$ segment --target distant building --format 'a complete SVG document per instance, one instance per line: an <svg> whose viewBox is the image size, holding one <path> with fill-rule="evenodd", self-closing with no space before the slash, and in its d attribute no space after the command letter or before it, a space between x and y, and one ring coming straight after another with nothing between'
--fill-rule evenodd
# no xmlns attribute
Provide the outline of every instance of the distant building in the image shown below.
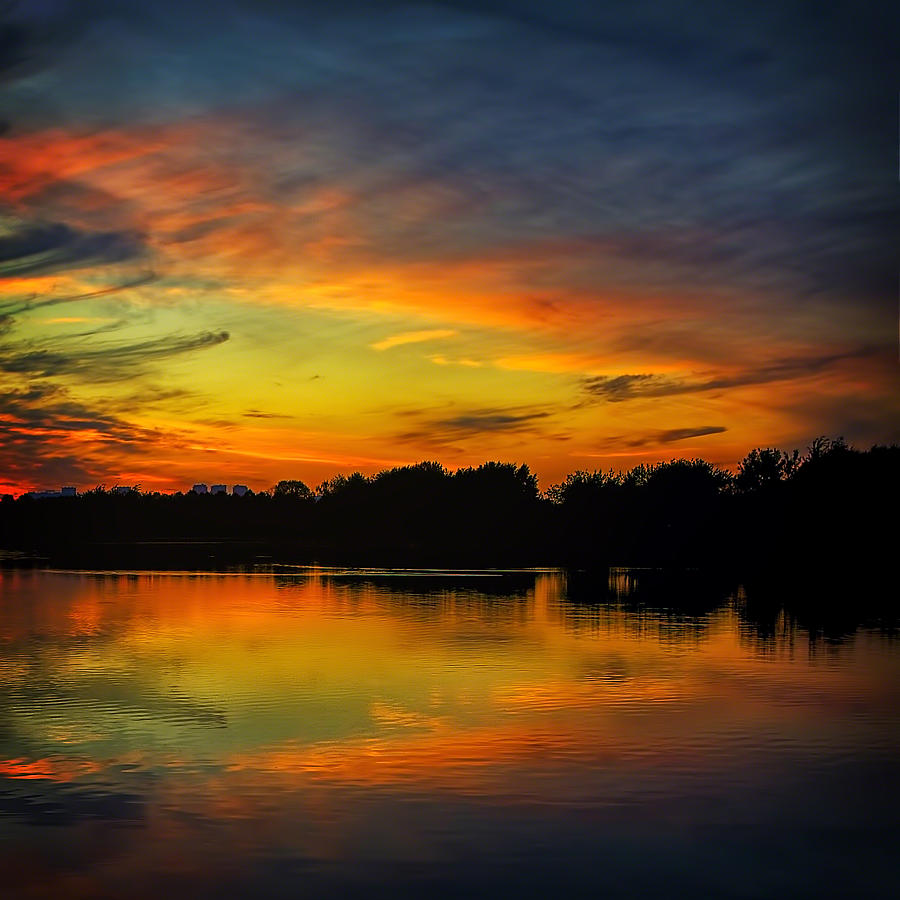
<svg viewBox="0 0 900 900"><path fill-rule="evenodd" d="M69 485L65 487L61 487L58 491L49 490L35 491L29 491L21 496L25 497L30 497L34 500L52 500L58 497L76 497L79 492Z"/></svg>
<svg viewBox="0 0 900 900"><path fill-rule="evenodd" d="M235 484L232 489L232 494L236 496L243 496L247 494L249 489L246 485L240 484Z"/></svg>
<svg viewBox="0 0 900 900"><path fill-rule="evenodd" d="M130 486L116 485L113 490L115 494L121 495L128 494L132 492L133 488L129 487Z"/></svg>
<svg viewBox="0 0 900 900"><path fill-rule="evenodd" d="M227 494L227 486L224 484L213 484L210 489L210 493L214 495L219 494Z"/></svg>
<svg viewBox="0 0 900 900"><path fill-rule="evenodd" d="M77 495L77 489L73 486L62 486L59 490L45 489L28 492L22 495L35 499L46 499L66 497L73 497Z"/></svg>
<svg viewBox="0 0 900 900"><path fill-rule="evenodd" d="M208 493L208 489L206 483L198 483L193 485L192 490L195 494L204 495Z"/></svg>

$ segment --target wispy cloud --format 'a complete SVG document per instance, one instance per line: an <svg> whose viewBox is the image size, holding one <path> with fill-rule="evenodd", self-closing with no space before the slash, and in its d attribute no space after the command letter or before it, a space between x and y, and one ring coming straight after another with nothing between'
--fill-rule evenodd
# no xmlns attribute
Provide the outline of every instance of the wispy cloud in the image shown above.
<svg viewBox="0 0 900 900"><path fill-rule="evenodd" d="M455 336L458 332L453 329L431 329L425 330L403 332L388 337L370 345L374 350L383 351L398 346L449 338Z"/></svg>
<svg viewBox="0 0 900 900"><path fill-rule="evenodd" d="M12 226L7 221L0 236L0 277L40 274L66 269L74 269L104 263L115 263L138 258L144 251L143 243L137 233L131 231L83 232L63 223L40 224L19 222Z"/></svg>
<svg viewBox="0 0 900 900"><path fill-rule="evenodd" d="M465 357L461 358L452 359L440 354L429 355L428 359L435 364L445 366L459 366L471 368L482 368L485 364L481 361Z"/></svg>
<svg viewBox="0 0 900 900"><path fill-rule="evenodd" d="M708 435L724 433L729 429L723 426L700 426L698 427L687 427L664 430L656 433L650 440L654 440L660 443L665 444L681 441L689 438L700 437Z"/></svg>
<svg viewBox="0 0 900 900"><path fill-rule="evenodd" d="M249 418L266 419L290 419L294 417L289 415L262 411L255 409L249 409L242 413L242 416Z"/></svg>
<svg viewBox="0 0 900 900"><path fill-rule="evenodd" d="M787 381L812 375L841 362L872 356L876 351L872 348L861 348L853 351L828 354L812 357L800 357L781 360L735 374L717 376L695 380L681 379L659 374L630 374L614 376L592 376L582 380L583 391L591 398L614 403L643 398L660 397L694 393Z"/></svg>
<svg viewBox="0 0 900 900"><path fill-rule="evenodd" d="M430 445L494 434L520 434L535 433L541 423L552 416L548 410L515 408L509 409L480 408L466 410L454 415L446 416L415 412L409 414L420 421L420 427L396 435L395 440L405 443L421 443Z"/></svg>
<svg viewBox="0 0 900 900"><path fill-rule="evenodd" d="M64 375L96 381L112 381L134 376L145 371L149 363L201 349L217 346L229 339L229 332L203 332L195 335L172 335L145 341L130 343L113 343L97 346L84 346L76 344L66 347L58 341L49 349L39 346L24 350L0 346L0 370L32 376L47 377Z"/></svg>
<svg viewBox="0 0 900 900"><path fill-rule="evenodd" d="M36 296L20 297L0 303L0 317L12 317L38 309L88 300L124 292L134 288L143 286L155 281L157 276L152 272L147 272L123 282L88 291L41 297L39 300Z"/></svg>
<svg viewBox="0 0 900 900"><path fill-rule="evenodd" d="M618 434L608 435L596 443L594 450L590 452L581 451L576 455L591 457L644 456L647 450L681 442L688 439L726 433L729 429L725 426L707 425L705 426L691 426L668 429L656 429L641 433ZM628 448L625 452L620 448Z"/></svg>
<svg viewBox="0 0 900 900"><path fill-rule="evenodd" d="M57 385L38 382L25 389L0 389L0 470L9 485L57 485L61 483L83 484L105 480L110 471L111 459L122 455L139 456L172 437L156 430L134 425L116 411L109 411L109 404L90 404L73 399L67 390ZM142 401L134 404L144 406Z"/></svg>
<svg viewBox="0 0 900 900"><path fill-rule="evenodd" d="M50 318L45 320L46 324L76 324L97 323L102 322L107 324L117 321L111 317L83 316L62 316Z"/></svg>
<svg viewBox="0 0 900 900"><path fill-rule="evenodd" d="M120 379L152 377L215 398L205 410L166 404L159 418L192 431L208 422L194 444L215 447L218 422L236 422L275 459L297 444L316 457L350 458L346 445L382 441L372 453L388 458L398 431L404 447L456 441L471 451L526 444L529 459L561 459L555 431L577 432L586 444L618 431L618 446L679 447L708 421L743 443L848 426L847 438L895 434L896 205L882 187L884 112L893 102L897 14L887 4L839 5L823 17L799 4L768 5L735 0L737 14L725 18L684 0L664 4L588 4L575 0L455 0L434 4L275 3L156 0L155 4L6 3L0 68L6 123L0 123L0 375L17 391L44 377L66 385L87 407ZM320 446L310 450L300 429L309 418L324 430ZM394 409L399 390L418 414L405 418ZM851 349L879 345L883 366ZM298 410L291 422L268 410Z"/></svg>

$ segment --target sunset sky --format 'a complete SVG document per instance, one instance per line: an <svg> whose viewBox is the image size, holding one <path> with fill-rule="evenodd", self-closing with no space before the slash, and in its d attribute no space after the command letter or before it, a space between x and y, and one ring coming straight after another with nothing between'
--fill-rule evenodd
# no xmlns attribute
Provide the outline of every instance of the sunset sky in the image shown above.
<svg viewBox="0 0 900 900"><path fill-rule="evenodd" d="M528 463L546 486L571 471L696 455L732 466L753 446L803 447L818 434L841 435L859 446L900 440L896 242L897 20L887 4L483 2L111 2L28 0L0 12L0 491L104 483L174 491L201 480L266 488L283 477L316 483L333 474L435 459L452 468L495 459Z"/></svg>

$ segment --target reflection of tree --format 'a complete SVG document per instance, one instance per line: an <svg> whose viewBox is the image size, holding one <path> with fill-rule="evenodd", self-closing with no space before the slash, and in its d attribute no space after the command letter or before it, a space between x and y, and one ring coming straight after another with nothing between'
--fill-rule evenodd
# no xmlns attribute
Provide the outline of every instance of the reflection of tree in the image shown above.
<svg viewBox="0 0 900 900"><path fill-rule="evenodd" d="M648 627L663 641L696 643L706 633L714 614L728 606L736 595L738 587L737 579L714 572L693 570L679 571L663 569L611 569L607 570L570 571L567 579L565 613L577 627L580 622L594 623L601 616L624 612L629 614L621 619L629 630L641 633Z"/></svg>
<svg viewBox="0 0 900 900"><path fill-rule="evenodd" d="M631 569L573 570L568 573L563 610L567 622L574 627L595 630L615 617L628 632L640 635L651 633L662 642L695 643L703 639L713 624L732 613L741 622L740 639L762 653L801 641L835 647L852 638L861 625L868 623L887 633L896 633L898 621L894 594L880 590L877 581L854 593L839 579L826 580L805 568L764 572L724 572L712 570Z"/></svg>

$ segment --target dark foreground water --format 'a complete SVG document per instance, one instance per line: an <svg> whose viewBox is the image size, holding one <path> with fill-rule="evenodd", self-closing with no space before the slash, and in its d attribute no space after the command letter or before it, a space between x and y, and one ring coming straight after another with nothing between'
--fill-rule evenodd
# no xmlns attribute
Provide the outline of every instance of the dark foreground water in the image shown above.
<svg viewBox="0 0 900 900"><path fill-rule="evenodd" d="M762 634L741 613L741 594L720 608L691 615L668 607L664 588L651 604L629 604L630 581L614 576L618 597L568 596L565 576L554 572L482 577L315 573L277 575L77 574L0 571L0 896L13 898L394 897L887 897L897 888L900 845L900 645L882 633L864 628L837 644L813 640L783 616Z"/></svg>

